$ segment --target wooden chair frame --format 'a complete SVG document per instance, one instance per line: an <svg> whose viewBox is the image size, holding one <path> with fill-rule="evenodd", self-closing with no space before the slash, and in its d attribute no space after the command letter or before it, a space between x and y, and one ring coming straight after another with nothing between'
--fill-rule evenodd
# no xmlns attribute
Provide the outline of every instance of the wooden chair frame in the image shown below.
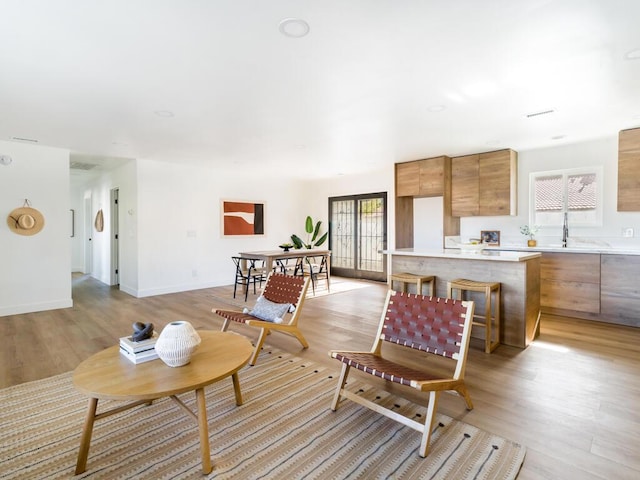
<svg viewBox="0 0 640 480"><path fill-rule="evenodd" d="M267 299L275 303L288 303L294 306L293 312L286 313L282 323L277 323L261 320L244 312L218 309L213 309L212 312L225 319L221 330L226 331L232 321L261 329L256 342L254 352L249 362L250 365L255 365L267 335L272 331L281 332L295 337L305 349L309 345L299 328L298 323L309 284L309 278L297 277L280 273L271 272L267 278L262 294Z"/></svg>
<svg viewBox="0 0 640 480"><path fill-rule="evenodd" d="M332 410L336 411L343 396L420 432L422 436L418 452L421 457L427 456L440 393L444 391L456 391L464 400L469 411L474 408L464 381L464 374L469 344L474 306L473 302L401 293L389 289L375 340L369 352L330 351L329 355L342 363L342 370L331 406ZM351 367L368 374L430 394L425 423L418 422L346 389L347 378ZM455 367L451 376L447 377L399 364L383 357L382 346L385 341L411 349L449 358Z"/></svg>

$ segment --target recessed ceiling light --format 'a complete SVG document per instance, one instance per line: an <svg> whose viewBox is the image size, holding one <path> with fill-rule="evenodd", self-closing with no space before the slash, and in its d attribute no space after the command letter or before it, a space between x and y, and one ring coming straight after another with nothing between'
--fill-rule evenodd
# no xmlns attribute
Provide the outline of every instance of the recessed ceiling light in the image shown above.
<svg viewBox="0 0 640 480"><path fill-rule="evenodd" d="M154 112L157 116L169 118L167 117L173 117L174 115L174 113L170 111L166 110L159 110Z"/></svg>
<svg viewBox="0 0 640 480"><path fill-rule="evenodd" d="M427 108L427 109L430 113L431 112L435 113L444 111L447 108L443 105L432 105Z"/></svg>
<svg viewBox="0 0 640 480"><path fill-rule="evenodd" d="M309 33L310 29L308 23L301 19L295 18L286 18L281 20L279 24L279 31L284 35L293 38L300 38L305 36Z"/></svg>
<svg viewBox="0 0 640 480"><path fill-rule="evenodd" d="M0 155L0 164L7 166L11 164L13 160L9 155Z"/></svg>
<svg viewBox="0 0 640 480"><path fill-rule="evenodd" d="M640 49L635 49L630 51L625 54L625 58L628 60L635 60L640 59Z"/></svg>
<svg viewBox="0 0 640 480"><path fill-rule="evenodd" d="M557 135L550 138L553 140L560 140L565 138L567 136L565 135Z"/></svg>

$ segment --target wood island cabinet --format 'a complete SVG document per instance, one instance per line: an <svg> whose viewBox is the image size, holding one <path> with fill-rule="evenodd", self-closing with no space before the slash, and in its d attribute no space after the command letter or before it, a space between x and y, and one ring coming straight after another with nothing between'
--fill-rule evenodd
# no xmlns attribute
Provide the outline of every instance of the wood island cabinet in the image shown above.
<svg viewBox="0 0 640 480"><path fill-rule="evenodd" d="M618 158L618 194L617 211L640 211L640 128L621 131L619 135Z"/></svg>
<svg viewBox="0 0 640 480"><path fill-rule="evenodd" d="M476 216L486 216L515 215L517 208L517 153L510 149L452 158L452 214L459 217Z"/></svg>
<svg viewBox="0 0 640 480"><path fill-rule="evenodd" d="M602 320L607 322L640 327L640 289L637 278L640 271L640 255L618 255L602 254L601 259L601 308Z"/></svg>
<svg viewBox="0 0 640 480"><path fill-rule="evenodd" d="M554 253L542 253L540 273L541 287L541 307L550 312L554 309L595 314L600 314L600 254Z"/></svg>

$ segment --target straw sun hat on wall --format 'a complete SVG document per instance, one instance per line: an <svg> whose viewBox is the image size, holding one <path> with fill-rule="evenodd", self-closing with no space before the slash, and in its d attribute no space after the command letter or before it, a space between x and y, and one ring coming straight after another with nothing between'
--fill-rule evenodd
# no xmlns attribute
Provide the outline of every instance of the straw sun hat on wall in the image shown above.
<svg viewBox="0 0 640 480"><path fill-rule="evenodd" d="M25 201L25 206L13 210L7 218L7 223L10 230L17 234L27 236L35 235L43 229L45 221L41 212L29 206L28 201Z"/></svg>

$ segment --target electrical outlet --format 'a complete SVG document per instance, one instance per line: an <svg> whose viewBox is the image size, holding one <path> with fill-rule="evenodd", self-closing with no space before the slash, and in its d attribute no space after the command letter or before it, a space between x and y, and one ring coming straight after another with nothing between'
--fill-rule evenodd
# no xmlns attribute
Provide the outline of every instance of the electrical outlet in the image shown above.
<svg viewBox="0 0 640 480"><path fill-rule="evenodd" d="M622 236L626 238L630 238L634 236L634 230L632 227L622 228Z"/></svg>

